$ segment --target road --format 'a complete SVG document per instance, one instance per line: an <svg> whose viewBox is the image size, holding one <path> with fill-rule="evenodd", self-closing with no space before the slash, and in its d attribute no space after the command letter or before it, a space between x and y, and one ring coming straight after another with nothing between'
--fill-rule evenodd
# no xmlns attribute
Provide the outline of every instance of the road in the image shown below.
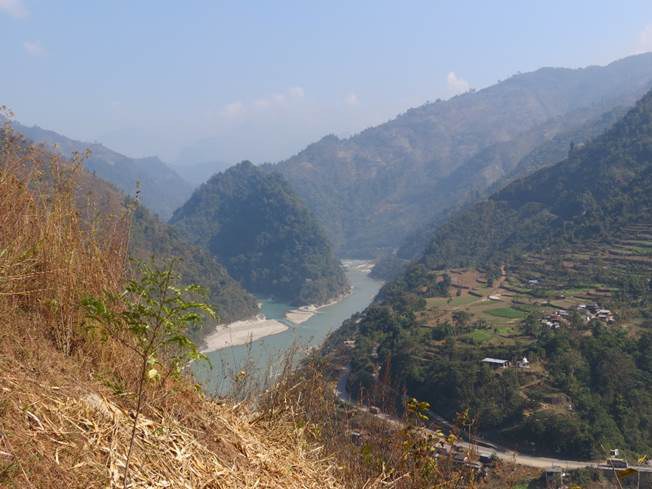
<svg viewBox="0 0 652 489"><path fill-rule="evenodd" d="M457 445L467 450L471 450L479 455L494 456L503 461L534 468L546 469L555 466L569 470L585 468L597 468L603 470L612 470L612 468L599 461L581 461L533 456L520 453L497 445L481 439L476 439L475 443L459 440ZM335 392L340 401L353 406L358 409L398 427L404 426L404 422L400 419L381 412L373 415L366 406L355 403L348 392L346 385L350 369L347 367L339 378L335 388ZM432 412L434 420L450 428L449 422ZM642 472L652 472L652 466L629 466ZM421 428L426 432L434 434L434 431L427 428Z"/></svg>

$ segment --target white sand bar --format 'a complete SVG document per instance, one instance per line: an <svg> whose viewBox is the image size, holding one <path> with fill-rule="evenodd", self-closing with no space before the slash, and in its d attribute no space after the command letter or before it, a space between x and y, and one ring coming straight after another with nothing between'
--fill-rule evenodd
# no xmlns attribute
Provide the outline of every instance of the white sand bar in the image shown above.
<svg viewBox="0 0 652 489"><path fill-rule="evenodd" d="M236 321L227 325L219 325L214 332L207 336L204 340L205 345L204 352L213 351L233 346L246 344L266 336L274 335L288 330L288 326L276 320L268 319L264 315L260 315L255 318L247 320Z"/></svg>
<svg viewBox="0 0 652 489"><path fill-rule="evenodd" d="M350 290L349 291L339 296L330 302L327 303L320 306L312 305L303 306L286 312L285 318L296 325L298 325L310 319L321 310L338 303L346 297L352 294Z"/></svg>
<svg viewBox="0 0 652 489"><path fill-rule="evenodd" d="M308 320L315 315L318 309L315 305L308 305L310 306L305 306L295 309L286 312L285 318L295 324L300 324Z"/></svg>

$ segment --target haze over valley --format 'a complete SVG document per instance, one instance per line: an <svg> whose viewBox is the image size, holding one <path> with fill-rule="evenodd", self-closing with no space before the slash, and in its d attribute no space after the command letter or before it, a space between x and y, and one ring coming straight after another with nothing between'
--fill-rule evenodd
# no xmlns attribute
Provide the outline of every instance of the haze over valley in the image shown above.
<svg viewBox="0 0 652 489"><path fill-rule="evenodd" d="M1 51L5 73L0 86L0 487L426 488L652 488L652 6L646 2L574 4L383 2L317 4L199 2L191 4L61 2L58 6L37 0L0 0Z"/></svg>

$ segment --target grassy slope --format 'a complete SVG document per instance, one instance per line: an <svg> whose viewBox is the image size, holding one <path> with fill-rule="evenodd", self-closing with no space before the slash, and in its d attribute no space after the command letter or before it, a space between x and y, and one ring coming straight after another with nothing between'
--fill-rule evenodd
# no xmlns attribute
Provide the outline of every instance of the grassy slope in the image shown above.
<svg viewBox="0 0 652 489"><path fill-rule="evenodd" d="M26 147L4 133L0 146L0 398L0 486L10 488L37 487L83 488L94 487L122 487L122 469L129 440L137 379L137 358L117 340L98 337L86 328L80 302L86 295L120 290L125 274L127 222L121 215L113 216L88 208L79 208L77 185L86 178L40 150ZM265 420L244 405L210 400L197 391L190 378L146 385L146 406L138 427L130 475L133 486L200 487L340 488L333 463L322 458L282 405ZM80 218L80 211L95 215L92 225ZM39 178L48 173L52 178Z"/></svg>

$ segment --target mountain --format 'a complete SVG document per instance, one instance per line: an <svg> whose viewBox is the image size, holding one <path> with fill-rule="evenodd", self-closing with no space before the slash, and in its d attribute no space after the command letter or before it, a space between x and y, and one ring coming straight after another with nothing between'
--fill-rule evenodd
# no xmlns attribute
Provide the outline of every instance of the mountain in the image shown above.
<svg viewBox="0 0 652 489"><path fill-rule="evenodd" d="M172 165L175 171L191 184L198 186L205 182L213 175L227 169L231 164L221 161L206 161L208 162L194 163L177 163Z"/></svg>
<svg viewBox="0 0 652 489"><path fill-rule="evenodd" d="M229 274L223 265L205 250L188 242L177 229L161 221L142 206L137 206L134 212L130 240L130 252L132 256L142 259L154 258L160 260L179 259L176 267L183 282L201 285L208 291L207 301L213 305L218 312L220 323L227 323L254 316L258 311L257 299L244 290ZM206 324L205 330L215 325Z"/></svg>
<svg viewBox="0 0 652 489"><path fill-rule="evenodd" d="M650 92L620 121L609 130L583 147L572 150L567 160L512 183L486 201L475 205L451 218L448 222L437 229L424 255L424 263L446 265L479 263L549 246L591 239L601 239L617 231L623 225L648 219L652 197L652 92Z"/></svg>
<svg viewBox="0 0 652 489"><path fill-rule="evenodd" d="M114 151L98 143L87 143L71 139L54 132L36 126L28 127L16 123L12 124L16 130L32 141L44 144L51 149L55 149L68 159L76 152L82 154L89 149L91 155L84 161L87 169L101 178L113 184L127 195L135 196L138 191L140 201L148 208L159 215L163 219L169 218L174 210L184 202L192 191L192 186L157 157L131 158Z"/></svg>
<svg viewBox="0 0 652 489"><path fill-rule="evenodd" d="M123 216L130 212L131 220L128 252L131 257L144 260L153 259L158 262L174 259L178 261L175 266L184 283L201 284L208 292L207 300L217 311L221 322L229 322L253 316L258 312L257 300L243 289L228 273L224 267L206 251L184 240L179 231L162 221L143 206L127 196L113 185L87 170L81 169L75 178L77 204L81 218L88 223L110 216ZM48 148L41 151L41 158L53 161L44 166L47 173L52 165L58 165L65 168L68 163L62 156L56 161ZM27 146L30 140L20 140L20 144ZM41 192L53 190L42 188ZM46 176L45 181L49 180L51 176ZM215 326L208 324L204 327Z"/></svg>
<svg viewBox="0 0 652 489"><path fill-rule="evenodd" d="M518 148L530 148L532 144L517 142L512 144L513 149L506 148L508 154L521 157L506 174L507 166L499 170L494 164L494 158L486 153L496 153L496 146L481 154L487 158L475 158L438 184L443 194L446 187L457 189L446 197L460 203L439 213L434 220L410 233L395 253L382 257L373 272L376 276L384 278L394 278L395 272L412 260L418 259L424 252L429 240L437 227L445 222L454 212L483 198L487 198L516 179L521 178L537 170L557 163L565 159L572 148L581 147L603 133L624 116L627 111L626 106L620 105L606 112L602 112L603 107L595 107L589 110L584 110L545 126L549 128L557 123L556 134L538 145L523 156ZM501 176L490 186L486 188L486 172L497 171ZM535 128L529 135L543 141L545 132ZM433 197L433 201L443 208L446 204L441 198ZM580 120L587 118L589 113L595 115L582 124L578 124Z"/></svg>
<svg viewBox="0 0 652 489"><path fill-rule="evenodd" d="M355 338L355 348L350 355L352 391L380 399L406 392L431 403L435 411L451 418L466 409L484 435L524 450L570 457L594 458L605 454L605 447L621 447L629 453L642 453L652 448L652 305L652 90L604 133L581 146L571 147L567 159L513 182L484 201L457 212L436 228L423 256L395 280L384 286L375 302L362 315L344 326L336 341ZM508 362L496 370L496 360Z"/></svg>
<svg viewBox="0 0 652 489"><path fill-rule="evenodd" d="M527 154L562 133L568 133L618 106L631 106L650 86L652 79L652 52L627 58L602 67L596 66L580 69L544 68L531 73L519 74L488 88L411 109L388 122L346 139L328 135L289 159L267 168L282 173L319 219L342 255L367 256L376 254L377 250L397 247L406 235L438 217L442 212L462 204L510 173Z"/></svg>
<svg viewBox="0 0 652 489"><path fill-rule="evenodd" d="M249 162L243 162L215 176L196 190L186 204L175 212L170 222L194 243L208 250L227 267L229 273L251 291L296 304L322 304L344 292L348 286L342 270L322 230L312 215L280 175L265 173Z"/></svg>

